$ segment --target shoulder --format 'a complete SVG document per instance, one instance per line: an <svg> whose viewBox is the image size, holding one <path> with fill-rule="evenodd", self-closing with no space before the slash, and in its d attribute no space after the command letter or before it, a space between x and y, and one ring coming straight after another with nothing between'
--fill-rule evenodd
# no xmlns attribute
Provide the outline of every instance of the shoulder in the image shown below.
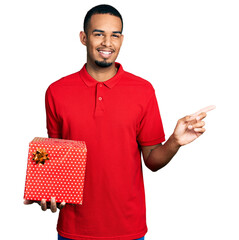
<svg viewBox="0 0 239 240"><path fill-rule="evenodd" d="M136 91L141 91L149 93L153 93L155 91L151 83L147 80L143 78L126 71L124 71L124 76L121 80L121 84L128 86L126 87L131 87Z"/></svg>
<svg viewBox="0 0 239 240"><path fill-rule="evenodd" d="M146 87L152 88L152 84L147 80L143 78L138 76L126 71L124 71L126 77L133 83L135 83L140 85L144 85Z"/></svg>
<svg viewBox="0 0 239 240"><path fill-rule="evenodd" d="M69 95L72 91L72 90L78 88L75 86L79 85L80 81L79 80L79 72L77 72L66 76L50 84L45 93L46 100L53 99L57 100L56 99L60 100L64 98Z"/></svg>
<svg viewBox="0 0 239 240"><path fill-rule="evenodd" d="M73 73L64 77L63 77L60 79L56 81L51 84L50 84L49 88L54 89L61 88L67 86L74 85L77 81L79 78L79 71L74 73Z"/></svg>

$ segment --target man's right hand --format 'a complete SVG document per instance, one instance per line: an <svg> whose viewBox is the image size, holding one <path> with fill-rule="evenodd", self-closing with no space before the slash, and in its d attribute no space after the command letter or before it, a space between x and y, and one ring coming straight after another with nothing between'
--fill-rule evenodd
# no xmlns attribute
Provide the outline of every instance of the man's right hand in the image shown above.
<svg viewBox="0 0 239 240"><path fill-rule="evenodd" d="M50 202L48 202L44 199L40 200L42 201L26 200L25 198L24 203L26 205L28 205L34 203L38 203L41 207L42 210L45 211L48 209L50 209L53 213L57 211L57 207L58 209L62 209L65 205L66 203L64 202L60 203L56 203L55 199L56 198L52 197Z"/></svg>

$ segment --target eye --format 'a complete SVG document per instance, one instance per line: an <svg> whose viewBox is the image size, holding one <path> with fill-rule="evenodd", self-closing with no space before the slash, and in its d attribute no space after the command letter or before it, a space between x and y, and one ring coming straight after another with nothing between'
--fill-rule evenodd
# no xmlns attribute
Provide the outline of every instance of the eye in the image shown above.
<svg viewBox="0 0 239 240"><path fill-rule="evenodd" d="M104 35L101 33L96 33L95 32L94 36L100 37Z"/></svg>
<svg viewBox="0 0 239 240"><path fill-rule="evenodd" d="M115 34L111 35L115 38L119 38L121 36L117 34Z"/></svg>

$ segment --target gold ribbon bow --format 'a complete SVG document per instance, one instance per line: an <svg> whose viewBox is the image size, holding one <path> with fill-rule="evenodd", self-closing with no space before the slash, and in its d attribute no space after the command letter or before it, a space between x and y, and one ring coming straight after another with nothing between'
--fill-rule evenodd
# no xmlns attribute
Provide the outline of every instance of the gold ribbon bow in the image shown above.
<svg viewBox="0 0 239 240"><path fill-rule="evenodd" d="M33 153L33 157L34 156L32 160L36 162L36 164L45 164L45 161L48 160L49 160L48 153L44 150L46 149L37 149L35 153Z"/></svg>

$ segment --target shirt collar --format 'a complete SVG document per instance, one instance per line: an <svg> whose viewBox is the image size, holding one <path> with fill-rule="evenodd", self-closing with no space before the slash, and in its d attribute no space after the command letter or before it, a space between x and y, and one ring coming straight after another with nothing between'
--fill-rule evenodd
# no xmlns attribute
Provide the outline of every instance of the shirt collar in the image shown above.
<svg viewBox="0 0 239 240"><path fill-rule="evenodd" d="M96 80L87 72L86 67L86 63L82 68L79 73L81 78L88 87L95 87L97 83L99 83L100 82ZM124 71L122 65L118 63L115 63L116 68L118 68L118 70L115 76L108 80L101 83L103 84L109 88L113 88L118 82L120 80L120 76Z"/></svg>

